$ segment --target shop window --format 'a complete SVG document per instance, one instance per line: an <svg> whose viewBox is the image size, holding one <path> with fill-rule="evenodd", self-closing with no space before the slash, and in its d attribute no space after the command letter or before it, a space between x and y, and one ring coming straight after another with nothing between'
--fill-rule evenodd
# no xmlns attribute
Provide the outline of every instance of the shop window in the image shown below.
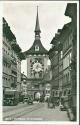
<svg viewBox="0 0 80 125"><path fill-rule="evenodd" d="M68 94L70 95L71 94L71 90L68 90Z"/></svg>

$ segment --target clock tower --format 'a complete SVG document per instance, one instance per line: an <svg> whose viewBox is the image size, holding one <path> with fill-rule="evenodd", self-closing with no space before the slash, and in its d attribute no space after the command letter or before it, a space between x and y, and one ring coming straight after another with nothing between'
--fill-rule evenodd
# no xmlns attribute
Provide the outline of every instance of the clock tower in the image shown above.
<svg viewBox="0 0 80 125"><path fill-rule="evenodd" d="M48 57L48 52L43 46L40 39L40 34L41 32L39 23L38 12L38 6L37 8L37 14L36 19L35 32L34 30L35 34L35 39L32 46L29 50L25 51L24 54L27 60L27 74L28 82L32 84L31 85L34 89L34 90L39 92L40 88L41 82L43 79L44 74L46 70L48 67L47 62L49 58Z"/></svg>

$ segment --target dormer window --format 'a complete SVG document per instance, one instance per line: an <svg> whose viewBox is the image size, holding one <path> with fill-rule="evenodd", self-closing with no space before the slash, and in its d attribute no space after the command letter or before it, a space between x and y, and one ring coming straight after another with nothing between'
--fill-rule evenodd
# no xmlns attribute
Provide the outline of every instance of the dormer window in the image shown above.
<svg viewBox="0 0 80 125"><path fill-rule="evenodd" d="M37 44L35 47L35 51L39 51L39 46Z"/></svg>

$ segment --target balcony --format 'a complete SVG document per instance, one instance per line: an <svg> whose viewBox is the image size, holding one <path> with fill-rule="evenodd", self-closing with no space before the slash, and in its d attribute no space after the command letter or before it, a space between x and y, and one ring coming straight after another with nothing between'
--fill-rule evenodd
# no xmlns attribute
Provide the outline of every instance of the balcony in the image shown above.
<svg viewBox="0 0 80 125"><path fill-rule="evenodd" d="M11 59L10 55L8 55L4 53L3 54L3 61L6 61L7 63L11 63Z"/></svg>

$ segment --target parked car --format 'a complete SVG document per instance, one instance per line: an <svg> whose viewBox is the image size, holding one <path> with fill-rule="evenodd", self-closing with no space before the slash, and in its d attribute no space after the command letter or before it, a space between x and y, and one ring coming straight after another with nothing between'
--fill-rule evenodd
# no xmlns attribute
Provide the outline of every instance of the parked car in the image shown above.
<svg viewBox="0 0 80 125"><path fill-rule="evenodd" d="M24 97L23 102L23 103L28 101L28 97Z"/></svg>
<svg viewBox="0 0 80 125"><path fill-rule="evenodd" d="M28 97L27 102L29 104L33 104L33 98L32 97Z"/></svg>

